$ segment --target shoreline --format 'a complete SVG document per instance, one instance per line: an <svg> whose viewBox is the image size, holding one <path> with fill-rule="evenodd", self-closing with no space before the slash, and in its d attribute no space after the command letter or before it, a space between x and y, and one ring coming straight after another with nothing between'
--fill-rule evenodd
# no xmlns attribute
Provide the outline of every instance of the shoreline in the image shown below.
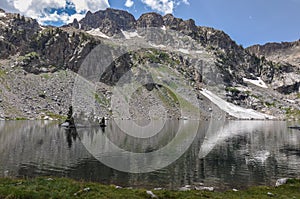
<svg viewBox="0 0 300 199"><path fill-rule="evenodd" d="M104 185L99 183L78 181L67 178L36 177L38 178L27 179L5 178L0 178L0 198L268 198L272 197L281 198L300 198L300 179L291 179L287 180L287 183L277 187L273 186L255 186L240 190L215 191L207 189L191 190L173 190L157 189L149 190L141 188L125 188L115 185Z"/></svg>

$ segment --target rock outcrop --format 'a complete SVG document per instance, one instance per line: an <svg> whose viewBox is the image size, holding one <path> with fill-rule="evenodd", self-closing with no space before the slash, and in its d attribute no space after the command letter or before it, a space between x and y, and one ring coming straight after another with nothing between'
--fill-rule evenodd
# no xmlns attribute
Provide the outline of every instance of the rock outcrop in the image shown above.
<svg viewBox="0 0 300 199"><path fill-rule="evenodd" d="M81 20L80 21L80 28L87 31L93 29L97 29L98 27L100 31L109 36L111 36L122 33L121 32L121 30L131 30L135 28L136 26L136 21L133 15L125 11L112 9L108 8L107 10L103 11L98 11L94 13L88 12L87 13L85 17Z"/></svg>
<svg viewBox="0 0 300 199"><path fill-rule="evenodd" d="M268 43L264 45L256 45L248 47L247 50L252 53L258 56L259 57L264 57L269 60L276 62L279 62L288 63L299 68L300 68L300 40L292 42L272 43Z"/></svg>

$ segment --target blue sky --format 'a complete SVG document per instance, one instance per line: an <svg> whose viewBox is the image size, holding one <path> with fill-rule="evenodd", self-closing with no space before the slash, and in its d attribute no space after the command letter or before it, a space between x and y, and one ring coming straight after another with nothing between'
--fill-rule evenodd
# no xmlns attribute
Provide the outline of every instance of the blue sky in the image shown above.
<svg viewBox="0 0 300 199"><path fill-rule="evenodd" d="M199 26L207 26L222 30L238 43L246 47L255 44L263 44L267 42L271 42L294 41L300 39L300 26L299 22L300 16L300 0L205 0L65 0L5 0L1 0L0 6L6 10L19 13L36 18L43 24L61 25L69 22L76 18L82 18L88 10L94 12L100 9L104 9L108 7L126 10L133 14L137 19L142 13L155 11L161 14L171 13L177 17L185 19L193 18Z"/></svg>

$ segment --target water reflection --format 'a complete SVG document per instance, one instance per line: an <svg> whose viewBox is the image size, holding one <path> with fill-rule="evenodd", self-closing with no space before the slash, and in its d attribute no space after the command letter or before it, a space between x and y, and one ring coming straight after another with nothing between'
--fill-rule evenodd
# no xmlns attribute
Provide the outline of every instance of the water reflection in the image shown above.
<svg viewBox="0 0 300 199"><path fill-rule="evenodd" d="M292 125L297 125L278 121L210 121L201 123L196 137L190 140L188 126L193 124L186 121L186 133L172 148L169 152L179 150L181 146L181 141L192 141L192 145L180 158L170 165L157 171L143 174L132 174L115 170L101 163L89 153L86 147L88 143L103 143L104 145L94 145L98 152L105 151L106 142L103 136L116 145L123 148L127 151L142 152L151 152L165 146L175 136L172 125L166 129L165 133L159 134L153 139L138 141L119 132L117 127L111 122L105 130L98 128L83 129L75 131L58 128L56 123L51 123L40 121L17 121L13 122L0 122L0 177L6 175L19 177L24 176L30 177L44 175L62 176L124 186L131 186L176 188L186 184L191 184L195 182L203 182L207 185L212 185L220 187L238 188L253 185L261 185L274 183L277 178L284 177L300 177L299 165L300 161L300 131L286 128Z"/></svg>
<svg viewBox="0 0 300 199"><path fill-rule="evenodd" d="M64 131L65 129L66 138L68 145L69 148L71 148L73 143L74 141L75 143L78 138L78 134L76 128L65 128Z"/></svg>
<svg viewBox="0 0 300 199"><path fill-rule="evenodd" d="M124 172L139 173L151 172L165 167L174 162L183 155L193 142L197 134L199 121L189 121L167 120L163 122L159 121L151 122L156 126L162 125L163 126L160 131L156 133L153 137L148 138L144 136L140 137L135 137L131 135L135 134L136 135L141 134L145 135L145 131L150 131L152 128L143 128L136 132L135 125L131 125L133 122L125 121L119 121L118 125L114 122L109 124L105 134L97 133L93 133L91 136L90 129L82 129L78 130L82 142L88 151L101 162L110 167ZM122 127L127 124L131 124L127 128L129 132L123 132Z"/></svg>

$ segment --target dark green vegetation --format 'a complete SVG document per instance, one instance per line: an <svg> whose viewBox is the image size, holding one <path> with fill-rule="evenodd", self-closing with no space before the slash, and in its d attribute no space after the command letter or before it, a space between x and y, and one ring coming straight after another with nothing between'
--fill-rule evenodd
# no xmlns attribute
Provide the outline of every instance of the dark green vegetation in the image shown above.
<svg viewBox="0 0 300 199"><path fill-rule="evenodd" d="M96 183L82 182L78 182L70 179L52 178L38 178L27 180L7 179L0 179L0 198L7 198L11 199L20 198L94 198L151 198L151 195L147 194L145 189L119 189L112 185L101 185ZM254 187L246 190L238 191L215 192L201 191L184 191L186 192L164 190L152 192L159 198L261 198L259 199L268 198L300 198L300 180L289 180L288 183L277 188L273 187Z"/></svg>

